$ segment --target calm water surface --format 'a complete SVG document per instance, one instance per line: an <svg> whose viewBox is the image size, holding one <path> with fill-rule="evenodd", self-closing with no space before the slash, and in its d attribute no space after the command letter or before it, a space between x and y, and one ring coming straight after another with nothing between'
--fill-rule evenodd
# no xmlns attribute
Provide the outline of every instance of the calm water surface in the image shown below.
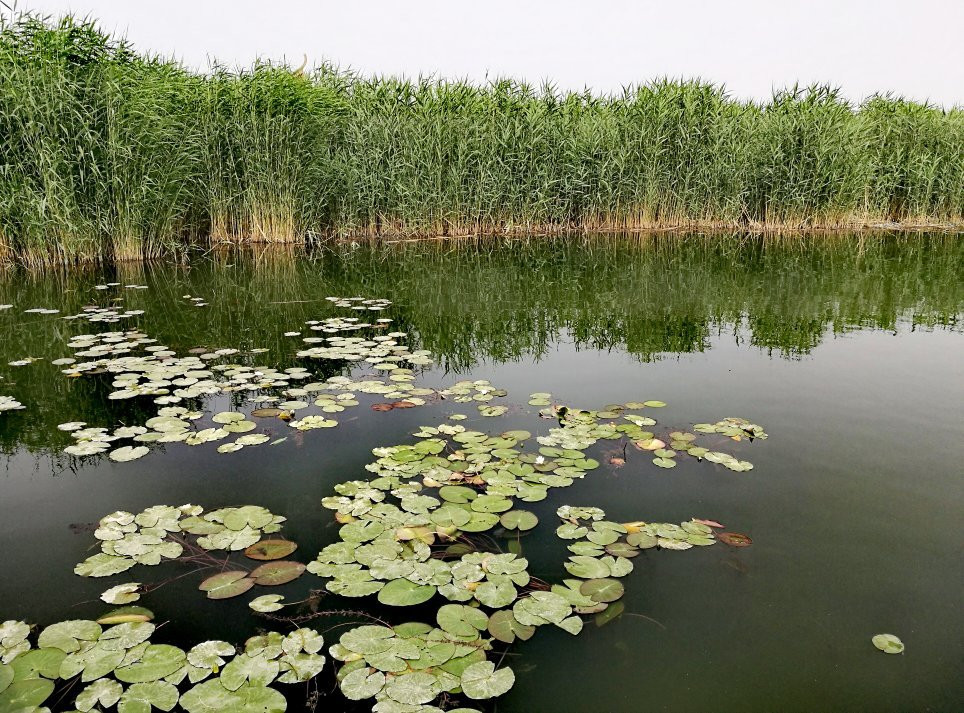
<svg viewBox="0 0 964 713"><path fill-rule="evenodd" d="M99 593L115 582L156 580L146 567L106 580L79 578L71 572L95 541L83 527L112 511L194 501L208 508L254 502L289 517L284 534L298 542L302 562L337 537L337 525L319 503L339 481L365 477L373 446L410 442L416 426L437 424L454 411L470 414L465 424L495 432L517 427L543 433L550 424L525 403L530 392L547 391L558 401L589 409L630 400L663 399L660 423L681 427L738 415L765 426L770 438L729 448L756 467L743 474L686 458L668 472L631 447L621 469L607 464L613 444L604 440L590 451L604 466L531 507L543 524L521 542L534 576L560 582L566 546L552 534L555 507L568 503L600 506L616 521L712 518L753 537L753 546L736 550L722 544L683 552L643 551L626 583L626 614L601 628L588 621L578 638L546 626L529 642L514 645L505 660L518 675L511 693L480 708L501 713L673 711L951 711L964 709L961 542L964 375L964 243L955 236L772 239L692 236L493 244L362 246L306 255L224 253L195 258L185 265L130 265L58 275L0 274L0 332L0 392L24 402L26 410L0 414L0 619L20 618L40 624L102 614ZM148 400L112 402L108 376L67 379L49 360L68 355L71 334L137 327L181 354L194 347L267 348L268 353L231 357L242 363L310 367L321 377L348 372L342 363L299 362L294 356L305 321L343 314L324 300L329 295L383 297L395 302L384 314L438 360L418 381L439 388L464 378L487 379L510 392L503 402L521 405L498 419L479 418L473 406L445 401L413 409L373 413L374 396L339 416L340 426L234 454L173 444L129 465L62 454L72 440L55 425L72 419L105 426L141 423L157 409ZM161 640L187 646L210 637L242 642L264 623L250 616L245 597L219 602L206 600L189 576L143 598L165 624ZM62 320L86 305L113 301L146 314L119 327ZM899 635L908 648L902 656L885 656L869 643L881 631ZM278 590L295 601L321 581L308 575ZM396 622L432 615L434 604L416 612L378 610ZM323 698L318 710L349 710L337 691ZM146 285L147 289L92 290L101 281ZM292 433L276 420L258 429L279 437ZM32 307L58 308L62 315L23 314ZM20 368L6 363L28 356L46 359ZM220 395L205 406L215 412L231 405ZM197 308L184 295L203 296L209 306ZM367 599L347 603L375 611Z"/></svg>

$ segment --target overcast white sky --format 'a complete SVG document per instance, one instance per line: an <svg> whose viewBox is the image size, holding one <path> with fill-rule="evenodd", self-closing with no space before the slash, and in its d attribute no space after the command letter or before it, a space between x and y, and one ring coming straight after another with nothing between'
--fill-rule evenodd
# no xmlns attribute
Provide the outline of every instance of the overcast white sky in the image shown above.
<svg viewBox="0 0 964 713"><path fill-rule="evenodd" d="M178 57L191 66L206 67L210 56L229 64L249 65L255 57L288 58L298 65L306 53L310 63L327 59L366 73L419 75L427 72L458 79L508 75L534 81L549 78L564 88L616 91L624 84L665 76L699 77L723 84L738 97L768 98L773 87L829 81L855 100L883 90L948 106L964 103L964 0L648 0L630 1L380 0L305 0L21 0L18 6L58 14L68 11L99 18L105 28L126 34L139 48Z"/></svg>

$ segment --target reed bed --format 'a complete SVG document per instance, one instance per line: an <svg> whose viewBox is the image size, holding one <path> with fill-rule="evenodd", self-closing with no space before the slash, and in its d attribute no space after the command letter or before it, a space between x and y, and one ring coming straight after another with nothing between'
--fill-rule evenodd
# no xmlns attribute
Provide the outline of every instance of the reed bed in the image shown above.
<svg viewBox="0 0 964 713"><path fill-rule="evenodd" d="M608 96L566 92L503 79L482 86L458 81L359 76L327 64L307 72L264 61L240 72L219 66L202 75L165 59L137 53L126 41L102 33L94 22L69 16L54 20L26 12L0 19L0 261L45 264L153 257L212 242L313 242L331 238L541 234L702 227L772 230L854 227L883 224L961 226L964 214L964 110L940 108L888 96L875 96L854 107L830 87L792 88L766 102L741 101L704 82L661 80Z"/></svg>

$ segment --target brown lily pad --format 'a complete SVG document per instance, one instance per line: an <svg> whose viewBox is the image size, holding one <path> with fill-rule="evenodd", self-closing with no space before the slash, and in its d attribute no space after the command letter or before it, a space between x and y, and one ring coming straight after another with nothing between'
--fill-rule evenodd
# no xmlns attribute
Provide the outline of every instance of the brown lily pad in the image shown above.
<svg viewBox="0 0 964 713"><path fill-rule="evenodd" d="M747 535L740 533L724 532L717 535L717 538L724 543L733 547L745 547L752 544L752 539Z"/></svg>
<svg viewBox="0 0 964 713"><path fill-rule="evenodd" d="M393 408L400 409L415 408L417 404L405 400L401 400L392 403Z"/></svg>
<svg viewBox="0 0 964 713"><path fill-rule="evenodd" d="M287 583L301 576L306 569L304 564L292 561L282 560L267 563L258 567L249 574L256 584L264 586L276 586Z"/></svg>
<svg viewBox="0 0 964 713"><path fill-rule="evenodd" d="M297 549L297 544L291 541L276 539L270 539L268 540L262 540L250 546L244 550L244 554L251 559L262 561L278 560L288 556Z"/></svg>
<svg viewBox="0 0 964 713"><path fill-rule="evenodd" d="M372 410L380 412L390 411L395 407L393 403L376 403L371 405Z"/></svg>
<svg viewBox="0 0 964 713"><path fill-rule="evenodd" d="M712 528L723 528L724 525L713 520L703 519L697 518L693 518L693 522L705 525Z"/></svg>
<svg viewBox="0 0 964 713"><path fill-rule="evenodd" d="M251 413L252 416L258 418L272 418L280 416L283 412L281 409L269 407L268 407L254 409Z"/></svg>

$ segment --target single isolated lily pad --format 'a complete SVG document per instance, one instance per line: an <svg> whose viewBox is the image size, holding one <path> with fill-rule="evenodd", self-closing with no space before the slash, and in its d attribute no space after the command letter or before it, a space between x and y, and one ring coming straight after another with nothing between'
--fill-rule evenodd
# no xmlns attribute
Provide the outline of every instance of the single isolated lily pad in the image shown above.
<svg viewBox="0 0 964 713"><path fill-rule="evenodd" d="M872 637L872 641L875 647L881 651L888 654L898 654L903 652L905 648L904 644L897 636L890 634L879 634Z"/></svg>

